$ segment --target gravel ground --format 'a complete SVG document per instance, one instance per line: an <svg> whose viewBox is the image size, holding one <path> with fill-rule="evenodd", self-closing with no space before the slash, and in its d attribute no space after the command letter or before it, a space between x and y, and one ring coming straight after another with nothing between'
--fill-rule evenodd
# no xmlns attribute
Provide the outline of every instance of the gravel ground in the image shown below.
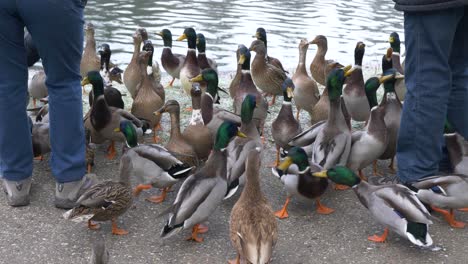
<svg viewBox="0 0 468 264"><path fill-rule="evenodd" d="M230 199L224 202L208 220L209 232L202 235L205 240L202 244L184 240L190 232L186 231L166 240L160 240L159 235L165 220L157 217L175 199L176 191L168 194L167 201L159 205L147 202L143 199L159 192L155 189L143 193L130 211L120 218L120 226L130 231L128 236L112 236L110 223L103 223L100 231L87 230L85 223L75 223L62 218L63 210L56 209L53 205L54 181L51 176L47 157L43 162L36 161L31 192L31 205L23 208L12 208L7 206L4 196L0 196L0 223L2 223L0 245L0 263L88 263L91 250L91 242L99 233L104 235L111 257L111 263L224 263L235 256L235 252L230 243L228 234L230 210L239 196L240 192ZM383 232L383 227L376 223L351 191L335 191L330 189L323 197L323 203L336 210L333 214L324 216L316 214L313 202L306 202L293 198L289 207L289 218L279 221L279 239L273 255L272 263L467 263L465 253L468 249L467 241L468 235L464 229L458 230L452 229L443 221L436 222L431 228L434 243L440 247L439 251L421 250L391 232L387 243L377 244L367 241L366 236ZM275 210L280 209L286 197L286 193L280 181L273 176L267 165L273 162L275 152L272 141L267 139L267 145L264 152L261 173L262 189ZM111 161L104 158L106 146L98 146L95 171L100 179L109 179L118 174L118 159ZM167 99L181 94L177 80L175 88L167 89ZM163 140L167 140L167 133L169 129L168 116L163 117ZM221 74L221 87L227 87L230 79L230 74ZM281 106L278 102L269 117L269 124ZM388 162L380 161L379 168L388 174ZM459 220L468 221L468 214L456 213ZM223 104L228 108L231 104L227 95L223 95ZM302 123L306 126L308 118L306 114L302 113ZM182 119L188 122L189 113L183 111ZM185 103L189 102L188 97L181 95ZM370 168L366 168L366 176L371 174ZM267 138L271 139L270 132L267 127ZM163 83L167 83L169 79L164 76ZM180 184L172 188L177 191Z"/></svg>

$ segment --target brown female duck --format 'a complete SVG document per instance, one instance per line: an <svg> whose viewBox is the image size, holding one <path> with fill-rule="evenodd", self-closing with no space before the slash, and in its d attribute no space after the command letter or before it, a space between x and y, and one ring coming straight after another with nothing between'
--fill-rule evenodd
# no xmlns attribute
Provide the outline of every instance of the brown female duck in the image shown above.
<svg viewBox="0 0 468 264"><path fill-rule="evenodd" d="M257 28L256 33L254 37L261 41L265 44L265 48L266 52L265 53L267 54L266 57L267 62L275 66L283 71L283 72L288 73L283 67L282 63L276 58L269 56L268 57L267 46L267 38L266 31L264 28L260 27L261 28Z"/></svg>
<svg viewBox="0 0 468 264"><path fill-rule="evenodd" d="M284 71L270 63L265 59L266 55L266 48L264 44L261 40L256 40L251 43L249 50L256 52L256 56L252 62L251 68L251 72L252 78L256 86L263 91L268 94L274 95L270 105L274 104L277 95L281 94L281 86L284 81L287 77Z"/></svg>
<svg viewBox="0 0 468 264"><path fill-rule="evenodd" d="M326 81L328 74L327 66L335 61L331 60L326 60L325 57L328 49L327 38L322 35L317 35L314 40L309 43L312 44L316 44L318 47L316 54L310 66L310 70L313 78L320 84L326 86ZM328 70L335 68L340 68L344 66L336 62L336 65Z"/></svg>
<svg viewBox="0 0 468 264"><path fill-rule="evenodd" d="M142 80L141 70L138 61L139 55L141 47L141 43L143 42L143 38L141 32L142 31L138 29L133 35L134 52L131 60L124 72L123 81L133 100L136 94L137 86Z"/></svg>
<svg viewBox="0 0 468 264"><path fill-rule="evenodd" d="M99 71L100 67L100 59L97 55L96 50L95 31L92 23L87 23L85 27L85 45L81 61L80 68L80 73L82 78L86 77L88 72L93 71Z"/></svg>
<svg viewBox="0 0 468 264"><path fill-rule="evenodd" d="M299 119L299 114L302 109L308 112L311 117L313 117L313 109L315 105L316 105L320 98L320 93L317 86L316 82L308 75L305 65L307 50L309 46L309 42L305 39L302 39L299 44L299 60L298 65L292 79L294 83L295 87L294 91L295 103L297 108L296 119L300 120Z"/></svg>

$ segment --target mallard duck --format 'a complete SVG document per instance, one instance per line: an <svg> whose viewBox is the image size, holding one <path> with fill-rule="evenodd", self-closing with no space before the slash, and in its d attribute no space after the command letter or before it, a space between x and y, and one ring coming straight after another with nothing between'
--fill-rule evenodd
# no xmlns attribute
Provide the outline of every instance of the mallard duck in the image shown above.
<svg viewBox="0 0 468 264"><path fill-rule="evenodd" d="M358 42L355 49L354 54L355 62L353 67L355 69L351 75L346 79L345 86L343 90L343 96L346 107L352 119L356 121L367 121L369 117L370 113L370 109L366 95L365 90L364 83L364 79L362 69L362 60L364 55L365 49L365 44L362 42Z"/></svg>
<svg viewBox="0 0 468 264"><path fill-rule="evenodd" d="M138 179L142 183L135 188L134 195L138 196L141 191L154 187L163 189L161 195L148 198L147 200L156 203L160 203L164 201L167 193L171 186L187 176L191 172L193 168L179 160L166 149L160 145L154 144L138 144L137 133L132 123L126 120L120 123L119 131L123 133L126 138L127 145L130 149L127 150L123 156L129 157L129 159L122 159L121 163L126 161L132 163L132 167L131 174Z"/></svg>
<svg viewBox="0 0 468 264"><path fill-rule="evenodd" d="M171 121L171 126L170 137L165 147L180 160L184 163L186 163L192 166L198 166L199 161L194 148L181 133L180 124L180 107L178 102L174 100L168 100L160 109L154 112L154 115L159 116L165 112L169 113Z"/></svg>
<svg viewBox="0 0 468 264"><path fill-rule="evenodd" d="M347 163L347 167L354 171L358 171L361 180L367 180L361 170L369 165L381 155L385 151L387 144L387 129L384 122L385 108L376 106L371 110L371 114L366 128L362 131L354 131L352 134L352 145Z"/></svg>
<svg viewBox="0 0 468 264"><path fill-rule="evenodd" d="M206 93L202 94L201 105L201 112L204 124L209 128L213 135L216 135L217 131L221 124L225 121L230 121L240 125L241 121L239 116L220 107L214 107L214 103L219 102L218 87L218 77L217 72L210 68L202 71L202 73L194 78L190 79L190 82L206 82L207 86Z"/></svg>
<svg viewBox="0 0 468 264"><path fill-rule="evenodd" d="M172 206L163 212L162 215L168 215L168 219L161 232L161 237L167 238L183 230L192 228L192 234L189 240L193 240L198 242L202 242L203 238L198 237L198 234L207 232L208 228L199 224L208 218L222 201L227 191L227 167L226 169L227 157L226 148L230 140L237 136L246 137L238 129L236 124L229 122L224 122L220 127L217 134L213 151L204 166L186 179L180 188L175 201Z"/></svg>
<svg viewBox="0 0 468 264"><path fill-rule="evenodd" d="M317 177L326 177L336 183L346 185L353 189L360 201L377 221L385 226L385 230L382 236L375 235L368 237L368 240L375 242L385 242L390 229L417 246L424 247L432 246L433 242L428 230L428 226L432 223L430 214L418 198L415 193L405 186L399 184L375 186L361 180L354 172L347 168L342 166L336 166L335 168L312 174Z"/></svg>
<svg viewBox="0 0 468 264"><path fill-rule="evenodd" d="M287 77L284 71L270 63L265 59L266 55L266 48L263 41L256 40L251 43L249 50L256 52L256 56L255 56L251 66L251 72L252 78L256 86L267 94L271 94L273 98L270 105L274 104L277 95L282 93L281 86L284 81Z"/></svg>
<svg viewBox="0 0 468 264"><path fill-rule="evenodd" d="M383 160L392 159L389 167L393 173L395 172L394 165L394 158L396 153L396 149L398 133L400 126L400 121L402 109L401 103L395 91L396 72L395 69L391 69L383 73L383 76L388 76L383 83L385 92L382 100L379 105L385 108L385 124L387 128L387 132L388 140L387 147L385 151L379 158L379 160Z"/></svg>
<svg viewBox="0 0 468 264"><path fill-rule="evenodd" d="M243 72L243 64L240 64L239 62L241 54L241 50L245 48L248 52L247 46L246 48L245 45L239 44L237 49L236 52L236 57L237 65L236 72L229 86L229 94L232 99L236 96L240 81L242 72ZM250 73L250 53L249 51L248 58L248 67ZM245 57L244 59L244 64L245 62Z"/></svg>
<svg viewBox="0 0 468 264"><path fill-rule="evenodd" d="M45 85L46 77L45 73L43 70L36 72L33 76L28 86L28 91L33 100L33 107L36 107L36 100L41 99L48 96L48 90L46 84Z"/></svg>
<svg viewBox="0 0 468 264"><path fill-rule="evenodd" d="M334 67L330 67L330 70L334 68L340 68L344 66L332 60L326 60L325 57L328 49L327 38L322 35L317 35L314 40L311 41L310 44L316 44L318 48L315 56L310 66L310 70L313 78L320 84L325 86L328 74L327 71L327 65L331 64Z"/></svg>
<svg viewBox="0 0 468 264"><path fill-rule="evenodd" d="M384 72L392 68L393 68L393 64L392 59L393 50L390 46L390 48L388 48L386 53L382 56L382 72Z"/></svg>
<svg viewBox="0 0 468 264"><path fill-rule="evenodd" d="M144 40L142 50L144 51L151 52L150 55L148 62L149 71L148 75L155 80L153 81L161 87L157 89L164 91L164 89L162 85L160 85L161 77L161 73L159 65L157 61L153 59L154 51L154 47L151 41L149 40Z"/></svg>
<svg viewBox="0 0 468 264"><path fill-rule="evenodd" d="M195 30L192 28L186 28L181 36L176 41L181 41L187 39L188 50L187 51L186 58L180 71L180 77L181 85L186 94L190 96L191 84L190 79L195 77L199 75L201 70L198 63L196 51L196 40L197 36Z"/></svg>
<svg viewBox="0 0 468 264"><path fill-rule="evenodd" d="M142 41L143 43L143 39L141 34L141 30L137 29L133 35L133 39L134 51L130 62L125 69L123 79L125 86L129 92L133 100L135 98L137 86L141 81L142 77L140 67L138 62L141 46Z"/></svg>
<svg viewBox="0 0 468 264"><path fill-rule="evenodd" d="M393 52L392 53L392 68L394 68L399 74L404 75L404 69L400 61L400 46L401 44L400 39L398 33L394 32L390 34L389 41ZM398 79L397 79L395 83L395 91L401 101L404 101L406 93L406 87L405 82L403 77Z"/></svg>
<svg viewBox="0 0 468 264"><path fill-rule="evenodd" d="M85 128L85 134L86 144L85 155L87 170L88 173L91 173L93 168L95 164L95 152L96 146L95 144L91 142L91 132L89 129Z"/></svg>
<svg viewBox="0 0 468 264"><path fill-rule="evenodd" d="M313 126L313 129L309 129L293 138L289 144L293 146L302 146L297 144L306 137L308 142L313 142L311 146L311 163L317 164L325 169L331 168L336 165L346 165L349 155L351 147L351 132L345 119L341 105L341 96L344 82L346 77L352 73L353 69L346 67L345 70L341 69L334 69L329 75L327 79L327 84L326 88L329 94L330 108L327 121L322 124ZM337 185L335 189L345 189L343 186Z"/></svg>
<svg viewBox="0 0 468 264"><path fill-rule="evenodd" d="M112 142L109 148L108 158L111 159L115 158L116 152L114 142L125 142L125 138L123 134L114 130L119 127L119 125L122 119L130 120L137 128L137 129L141 135L146 128L143 122L131 114L122 109L112 107L108 105L103 94L104 92L104 86L102 78L98 71L91 71L82 81L82 86L89 84L92 84L93 88L94 98L96 98L89 112L85 117L85 127L91 131L91 142L99 144L107 140L111 140Z"/></svg>
<svg viewBox="0 0 468 264"><path fill-rule="evenodd" d="M172 79L168 86L172 86L175 79L180 77L180 71L186 58L185 55L173 53L172 50L172 36L171 31L167 29L163 29L161 32L155 33L163 38L164 46L161 56L161 63L164 69L168 74L172 76Z"/></svg>
<svg viewBox="0 0 468 264"><path fill-rule="evenodd" d="M205 37L202 33L198 33L196 36L196 45L198 53L197 59L200 69L203 70L209 68L211 68L217 72L217 64L213 59L207 58L206 53L206 42Z"/></svg>
<svg viewBox="0 0 468 264"><path fill-rule="evenodd" d="M124 214L131 206L133 202L130 181L130 173L132 169L132 163L128 161L129 157L123 156L120 166L120 175L117 180L109 180L93 185L78 198L77 202L78 206L64 213L63 216L66 219L70 219L77 222L88 221L88 229L96 230L100 228L99 224L92 223L95 221L107 221L111 220L112 224L112 234L117 235L124 235L128 234L128 231L118 228L117 223L117 218Z"/></svg>
<svg viewBox="0 0 468 264"><path fill-rule="evenodd" d="M136 117L148 121L150 126L154 128L154 135L153 140L156 144L159 139L156 134L156 132L160 122L160 117L153 114L156 111L161 108L164 104L164 98L161 94L161 92L158 88L158 86L151 77L147 74L146 70L151 53L147 51L141 51L139 55L138 62L140 67L141 81L137 86L135 97L132 104L131 113ZM164 90L161 91L164 93Z"/></svg>
<svg viewBox="0 0 468 264"><path fill-rule="evenodd" d="M117 66L109 70L110 66L109 66L111 54L112 53L109 44L104 43L99 46L98 54L99 52L101 59L101 69L100 73L103 78L104 82L104 96L108 105L116 108L124 109L124 103L121 92L116 88L112 87L112 81L115 80L119 83L122 83L121 78L121 71ZM92 106L94 99L94 93L90 92L88 97L89 105Z"/></svg>
<svg viewBox="0 0 468 264"><path fill-rule="evenodd" d="M245 163L250 151L257 148L262 148L262 144L260 139L260 135L254 121L253 117L256 106L256 101L255 95L249 94L245 96L242 106L241 113L241 122L240 131L248 137L246 138L236 138L230 142L227 148L228 156L227 167L228 171L228 175L227 177L229 186L225 200L235 194L239 186L243 185L245 181Z"/></svg>
<svg viewBox="0 0 468 264"><path fill-rule="evenodd" d="M260 150L255 149L250 151L246 164L246 185L240 197L232 209L230 219L230 236L233 247L237 250L237 259L229 262L232 264L238 264L242 261L247 261L250 263L269 263L271 259L273 250L276 244L278 236L277 223L271 206L261 190L259 172L261 163Z"/></svg>
<svg viewBox="0 0 468 264"><path fill-rule="evenodd" d="M321 204L320 200L320 196L324 194L328 186L328 181L329 180L313 176L312 173L321 171L322 167L312 163L309 163L307 154L301 147L293 147L288 152L287 156L283 162L277 167L272 168L273 175L274 175L281 179L288 193L288 195L283 208L275 213L278 218L283 219L289 217L287 209L291 196L297 196L307 200L316 200L316 211L320 214L330 214L334 212L334 210ZM297 164L297 167L289 167L293 164Z"/></svg>
<svg viewBox="0 0 468 264"><path fill-rule="evenodd" d="M263 95L259 92L254 83L250 71L250 60L251 56L250 52L245 45L239 45L237 53L238 53L238 64L241 68L239 75L239 79L237 83L235 89L235 93L233 96L233 105L234 113L241 116L241 107L245 97L249 94L255 95L256 101L256 106L254 110L253 117L261 134L263 135L263 131L265 120L267 116L268 112L268 103L265 99ZM232 81L234 84L235 80Z"/></svg>
<svg viewBox="0 0 468 264"><path fill-rule="evenodd" d="M468 175L468 157L466 148L464 146L463 137L457 133L450 133L444 135L449 157L454 173Z"/></svg>
<svg viewBox="0 0 468 264"><path fill-rule="evenodd" d="M265 51L267 63L269 63L275 66L281 70L286 73L288 73L284 68L281 62L276 58L269 56L268 57L267 46L267 38L266 31L264 28L260 27L261 28L257 28L256 33L254 37L263 42L265 46Z"/></svg>
<svg viewBox="0 0 468 264"><path fill-rule="evenodd" d="M294 95L295 85L291 79L287 78L282 85L283 95L283 103L281 108L276 118L272 123L271 130L271 134L275 142L276 148L276 159L273 167L279 166L280 154L280 148L286 149L288 146L288 144L291 140L293 138L301 132L301 128L300 124L294 117L291 102Z"/></svg>
<svg viewBox="0 0 468 264"><path fill-rule="evenodd" d="M96 53L96 49L95 32L93 23L88 22L85 27L85 46L84 48L80 66L80 73L82 78L86 77L88 72L93 71L99 71L100 67L100 60Z"/></svg>
<svg viewBox="0 0 468 264"><path fill-rule="evenodd" d="M197 156L201 160L206 160L211 152L214 142L214 138L215 134L212 133L210 129L206 126L203 120L201 110L201 100L202 92L199 83L194 82L192 85L191 93L192 103L192 115L191 119L189 123L184 130L182 135L186 139L189 144L193 146Z"/></svg>
<svg viewBox="0 0 468 264"><path fill-rule="evenodd" d="M316 105L320 98L320 93L317 86L316 82L308 75L305 65L307 50L309 46L307 39L302 39L299 44L299 60L298 65L292 79L294 83L295 87L294 92L295 102L297 109L296 115L296 119L299 120L299 114L302 109L308 112L311 117L313 117L313 109L315 105Z"/></svg>
<svg viewBox="0 0 468 264"><path fill-rule="evenodd" d="M44 155L51 152L50 138L49 129L50 127L48 122L35 122L32 127L32 133L31 135L32 139L32 143L33 153L34 157L42 161L43 159L43 155Z"/></svg>
<svg viewBox="0 0 468 264"><path fill-rule="evenodd" d="M106 247L104 238L102 235L98 235L96 239L93 242L91 256L90 260L90 264L108 264L109 262L109 253Z"/></svg>

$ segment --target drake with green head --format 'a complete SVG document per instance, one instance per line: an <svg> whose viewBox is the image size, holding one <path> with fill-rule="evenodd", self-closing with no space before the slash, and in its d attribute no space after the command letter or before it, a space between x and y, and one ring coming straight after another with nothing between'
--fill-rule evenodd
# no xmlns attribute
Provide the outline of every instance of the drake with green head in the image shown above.
<svg viewBox="0 0 468 264"><path fill-rule="evenodd" d="M400 75L404 75L404 68L400 61L400 50L401 42L398 33L394 32L390 34L389 41L389 42L393 51L391 56L392 58L392 68L394 68ZM402 77L397 79L395 85L395 90L397 94L399 99L403 102L406 94L406 86L404 80L404 76Z"/></svg>
<svg viewBox="0 0 468 264"><path fill-rule="evenodd" d="M167 221L161 232L161 237L166 238L186 229L192 228L192 234L189 239L199 242L203 242L203 238L198 237L198 233L204 233L208 231L207 227L201 225L215 210L222 201L226 194L228 186L226 162L227 164L227 156L226 149L230 141L237 136L246 137L239 129L236 124L227 121L222 124L217 133L213 151L204 166L186 179L180 188L175 201L173 205L163 212L162 215L168 215Z"/></svg>
<svg viewBox="0 0 468 264"><path fill-rule="evenodd" d="M398 184L375 186L363 181L351 170L343 166L337 166L321 172L312 173L317 177L325 177L336 183L352 187L361 203L369 210L374 219L385 226L385 230L382 236L375 235L368 237L368 240L375 242L385 242L390 229L408 240L412 243L421 247L430 247L433 243L432 239L429 234L428 229L429 224L432 224L431 215L417 197L415 193L406 187Z"/></svg>
<svg viewBox="0 0 468 264"><path fill-rule="evenodd" d="M196 41L197 37L196 32L193 28L186 28L181 36L176 40L178 41L187 40L188 49L187 51L186 58L184 62L180 71L180 77L181 85L187 95L190 95L191 85L190 79L200 74L200 68L198 62L196 48Z"/></svg>
<svg viewBox="0 0 468 264"><path fill-rule="evenodd" d="M312 173L321 171L321 167L313 163L309 163L309 159L304 149L297 147L292 147L288 152L287 157L276 167L272 169L273 175L277 176L281 180L285 187L288 195L284 205L282 209L275 213L276 216L281 219L288 217L287 207L292 196L297 196L307 200L315 200L317 213L322 214L329 214L333 212L333 209L323 206L320 202L320 196L322 196L326 190L328 185L328 179L313 176ZM289 167L293 164L297 164L297 167Z"/></svg>
<svg viewBox="0 0 468 264"><path fill-rule="evenodd" d="M168 29L164 29L160 32L155 34L158 35L163 39L164 46L163 50L161 54L161 63L164 69L172 78L172 79L168 86L172 86L175 79L180 77L180 71L186 59L185 55L174 53L172 51L172 32Z"/></svg>
<svg viewBox="0 0 468 264"><path fill-rule="evenodd" d="M127 161L128 157L123 156L120 166L120 176L115 180L110 180L99 183L92 186L78 198L76 207L64 213L63 216L66 219L71 219L72 221L79 222L88 221L88 229L96 230L100 228L99 224L92 223L94 221L112 221L112 234L117 235L124 235L128 234L128 231L117 228L117 218L124 214L131 206L133 202L131 190L130 175L131 177L132 164Z"/></svg>
<svg viewBox="0 0 468 264"><path fill-rule="evenodd" d="M148 198L149 202L160 203L164 201L167 193L171 186L189 175L193 168L179 160L170 152L162 146L155 144L138 144L137 136L137 132L131 122L125 120L120 123L120 127L115 131L120 131L125 136L128 149L124 154L121 160L121 163L127 162L131 163L131 168L130 173L135 176L140 184L135 188L134 193L135 196L139 195L142 190L146 190L154 187L162 189L161 195Z"/></svg>
<svg viewBox="0 0 468 264"><path fill-rule="evenodd" d="M256 106L256 97L252 94L248 94L244 99L241 110L241 122L240 131L248 137L244 138L237 137L228 144L228 161L227 165L228 173L228 185L229 183L228 191L226 198L232 197L237 190L239 186L243 186L245 182L245 163L250 151L257 148L262 149L262 145L259 132L256 127L255 120L253 119Z"/></svg>
<svg viewBox="0 0 468 264"><path fill-rule="evenodd" d="M262 41L263 42L265 46L266 56L267 63L269 63L275 66L281 70L286 73L290 73L286 71L283 66L279 59L269 56L268 57L267 46L267 36L266 31L264 28L260 27L258 29L257 27L256 33L254 37L258 40Z"/></svg>
<svg viewBox="0 0 468 264"><path fill-rule="evenodd" d="M160 83L161 79L161 73L159 65L157 61L153 60L154 50L154 46L150 40L145 40L143 43L142 51L145 51L150 53L151 54L148 60L147 67L149 70L144 69L150 77L154 81L157 86L158 84L158 88L160 95L164 95L164 91L163 87Z"/></svg>
<svg viewBox="0 0 468 264"><path fill-rule="evenodd" d="M105 99L103 79L98 71L92 71L82 80L82 86L88 84L92 84L93 88L93 92L95 100L89 112L85 117L85 128L90 130L91 138L91 142L99 144L107 140L111 140L111 144L109 148L108 158L111 159L115 158L116 152L114 142L125 142L125 138L122 133L114 131L117 128L122 120L129 120L136 128L140 136L147 129L146 124L133 115L122 109L114 107L108 105Z"/></svg>
<svg viewBox="0 0 468 264"><path fill-rule="evenodd" d="M209 68L214 69L217 73L217 64L214 60L207 57L206 54L206 42L205 37L202 33L198 33L197 36L196 41L196 45L198 52L198 56L197 58L200 69L203 70Z"/></svg>
<svg viewBox="0 0 468 264"><path fill-rule="evenodd" d="M272 102L271 100L270 105L273 105L275 101L277 95L282 94L281 86L284 81L287 77L286 73L282 70L266 60L265 61L266 53L266 48L264 42L260 40L256 40L251 43L249 50L256 52L254 59L251 65L251 73L253 81L258 88L268 94L273 96Z"/></svg>
<svg viewBox="0 0 468 264"><path fill-rule="evenodd" d="M379 158L379 160L384 160L391 159L391 162L389 166L390 170L395 174L394 163L394 158L396 154L396 149L399 127L400 129L400 121L402 109L401 103L395 91L396 74L397 74L396 70L392 68L382 74L386 77L384 80L384 86L385 92L382 100L379 105L385 109L385 116L384 118L387 129L388 140L387 147L385 151Z"/></svg>
<svg viewBox="0 0 468 264"><path fill-rule="evenodd" d="M283 94L283 101L282 106L276 118L272 123L271 130L271 134L275 142L276 148L276 158L275 163L271 166L275 167L278 166L280 157L280 148L288 149L288 144L291 140L293 138L301 132L301 127L299 121L294 118L291 101L294 96L295 85L291 79L287 78L284 82L282 86Z"/></svg>
<svg viewBox="0 0 468 264"><path fill-rule="evenodd" d="M343 98L348 112L353 120L358 121L367 121L369 117L370 113L370 109L366 95L365 90L364 83L364 79L362 69L362 62L365 51L365 45L363 42L359 41L356 45L354 53L354 58L355 62L353 67L354 69L353 73L347 78L345 83L346 85L343 90Z"/></svg>

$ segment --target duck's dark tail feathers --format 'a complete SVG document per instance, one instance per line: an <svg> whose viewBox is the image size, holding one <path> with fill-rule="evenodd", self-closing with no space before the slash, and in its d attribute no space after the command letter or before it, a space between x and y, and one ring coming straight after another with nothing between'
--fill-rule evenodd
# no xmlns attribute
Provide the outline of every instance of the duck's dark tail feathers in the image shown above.
<svg viewBox="0 0 468 264"><path fill-rule="evenodd" d="M183 230L184 222L181 223L177 225L171 226L169 226L167 222L166 224L163 228L161 232L161 238L167 238L172 236L176 234L182 230Z"/></svg>
<svg viewBox="0 0 468 264"><path fill-rule="evenodd" d="M426 247L431 246L433 242L428 232L428 225L423 223L408 222L407 224L407 228L406 232L409 240L414 244L422 247Z"/></svg>

